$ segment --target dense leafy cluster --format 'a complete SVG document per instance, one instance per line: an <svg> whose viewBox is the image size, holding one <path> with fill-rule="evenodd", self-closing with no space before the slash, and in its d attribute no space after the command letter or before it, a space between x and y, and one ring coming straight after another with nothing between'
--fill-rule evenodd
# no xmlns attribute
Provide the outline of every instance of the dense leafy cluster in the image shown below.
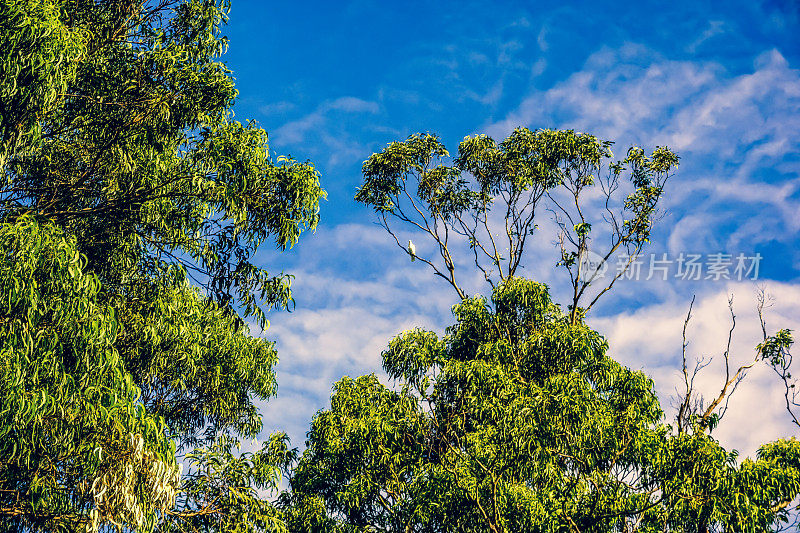
<svg viewBox="0 0 800 533"><path fill-rule="evenodd" d="M166 437L162 419L146 411L138 399L138 392L114 343L121 325L113 308L98 301L100 283L95 275L84 272L84 259L77 253L73 239L66 238L60 230L23 218L12 224L0 224L0 295L0 436L0 528L14 525L55 530L81 524L95 526L104 520L140 527L153 522L154 512L172 507L178 482L173 443Z"/></svg>
<svg viewBox="0 0 800 533"><path fill-rule="evenodd" d="M235 437L253 438L262 430L255 401L275 395L274 344L251 335L238 310L263 325L268 308L291 306L291 275L270 273L250 261L259 245L271 239L280 250L296 243L302 231L316 227L322 191L314 165L270 156L265 130L234 120L231 107L237 94L231 73L220 60L228 45L221 32L230 4L223 0L0 0L0 231L3 241L2 297L6 305L0 314L3 387L0 397L4 454L0 467L0 521L11 528L72 531L82 527L184 530L202 527L221 530L239 515L241 531L275 530L274 511L259 490L274 487L274 467L261 457L255 467L236 452ZM179 484L175 462L197 445L193 461Z"/></svg>
<svg viewBox="0 0 800 533"><path fill-rule="evenodd" d="M410 330L393 339L383 356L386 371L400 386L388 389L373 375L338 381L330 407L315 416L306 449L291 477L291 492L283 496L289 527L296 531L503 531L512 532L581 531L760 531L786 518L786 507L800 492L800 445L794 438L763 446L757 461L745 460L741 464L698 426L690 433L676 433L664 420L650 378L622 366L606 356L607 342L583 323L573 324L550 299L544 285L514 277L495 288L490 306L483 298L470 298L453 308L457 321L442 340L430 332Z"/></svg>
<svg viewBox="0 0 800 533"><path fill-rule="evenodd" d="M263 319L262 304L285 306L291 301L287 276L271 276L248 261L258 245L271 236L280 248L294 244L303 228L316 226L321 191L314 166L285 159L276 164L269 155L265 130L234 121L230 109L236 95L232 76L218 59L228 46L220 31L228 3L211 0L114 1L4 0L0 9L0 37L4 51L0 72L3 76L2 153L4 181L0 188L0 216L6 220L27 213L52 221L78 237L78 247L109 289L131 283L131 272L157 269L162 261L183 265L225 307L237 296L249 313Z"/></svg>
<svg viewBox="0 0 800 533"><path fill-rule="evenodd" d="M273 366L277 361L277 355L272 342L250 336L247 326L235 316L204 298L197 289L189 284L180 270L171 269L158 278L140 282L128 292L125 299L115 296L110 300L118 305L121 331L116 344L125 355L128 371L142 390L142 401L151 413L161 415L184 446L195 444L202 430L211 437L228 428L248 438L254 438L261 429L260 417L253 403L254 398L265 399L274 395L276 388Z"/></svg>

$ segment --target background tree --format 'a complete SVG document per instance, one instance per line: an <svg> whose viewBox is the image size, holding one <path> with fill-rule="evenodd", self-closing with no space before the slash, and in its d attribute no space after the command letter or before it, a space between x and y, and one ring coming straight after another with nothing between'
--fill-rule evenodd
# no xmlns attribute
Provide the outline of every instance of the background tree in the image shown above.
<svg viewBox="0 0 800 533"><path fill-rule="evenodd" d="M254 124L235 121L231 110L236 94L232 75L220 60L228 44L221 31L230 4L223 0L0 0L0 161L3 177L0 187L0 222L13 228L21 219L57 229L84 260L81 271L98 283L93 299L115 317L114 333L104 336L118 355L127 386L117 394L137 396L146 416L167 422L162 432L184 453L197 446L196 465L185 477L185 487L176 509L163 510L156 527L224 528L229 516L249 512L251 519L238 527L260 530L274 528L256 489L270 486L265 449L258 453L259 461L238 455L231 437L255 438L262 426L254 402L275 394L274 365L277 359L272 343L252 337L237 310L264 326L268 309L291 306L291 275L270 273L251 262L257 247L269 239L281 249L294 245L302 231L316 227L322 191L314 165L269 155L266 132ZM19 469L19 449L3 467L1 492L16 483L31 483L31 470ZM75 504L76 524L86 520L92 506ZM35 517L42 507L28 508L30 528L47 527ZM16 516L13 503L0 509L0 516ZM92 476L92 470L75 469L69 476ZM101 524L113 524L114 516L105 514Z"/></svg>
<svg viewBox="0 0 800 533"><path fill-rule="evenodd" d="M606 340L584 323L585 313L619 276L586 293L595 280L582 258L600 227L592 217L604 220L610 247L599 256L602 263L623 249L629 262L647 244L664 183L678 158L664 147L646 157L640 148L631 148L623 161L609 164L608 178L598 179L601 163L611 157L610 143L582 133L517 130L499 145L485 135L465 139L451 167L444 163L448 153L433 135L415 135L370 157L364 164L365 181L356 198L376 209L383 225L404 251L392 222L398 220L428 235L437 244L438 259L416 255L454 288L462 300L453 309L456 320L443 337L417 329L400 333L382 354L384 369L398 385L390 390L373 375L337 382L330 407L314 416L305 451L290 477L290 489L280 499L289 527L299 531L487 531L500 532L763 531L788 523L791 505L800 492L800 443L793 438L762 445L756 459L737 460L737 452L725 450L711 435L733 390L751 364L732 368L726 351L726 383L708 405L695 404L688 370L686 404L674 425L667 423L651 379L608 358ZM536 231L536 207L547 206L556 224L561 251L560 266L568 270L573 291L567 314L551 301L546 286L517 277L527 236ZM457 279L458 266L450 244L459 235L469 243L475 264L493 288L491 300L466 296ZM754 361L768 358L780 373L792 340L783 333L768 337L757 349ZM622 187L620 177L629 172L632 189L615 212L611 203ZM603 200L592 203L586 190L599 181Z"/></svg>
<svg viewBox="0 0 800 533"><path fill-rule="evenodd" d="M516 275L523 259L526 243L537 231L543 210L549 211L559 228L560 264L568 273L572 287L570 318L573 323L596 303L600 296L611 288L649 240L663 187L679 159L669 149L659 147L648 157L641 148L631 147L622 161L612 162L611 142L570 130L530 130L520 127L500 143L485 135L464 138L450 166L448 151L434 134L414 134L405 141L391 143L380 153L372 155L363 165L364 182L355 199L375 209L383 226L402 249L394 222L398 221L434 240L439 257L418 257L453 287L461 300L467 296L457 279L454 241L462 239L472 252L474 263L491 286ZM625 267L601 285L598 273L621 250L625 250ZM597 265L589 264L589 243L608 240L608 247L597 254ZM599 185L603 202L591 204L591 190ZM631 183L626 189L622 188L623 176Z"/></svg>
<svg viewBox="0 0 800 533"><path fill-rule="evenodd" d="M665 423L651 380L641 372L625 368L606 356L607 342L582 322L575 324L550 301L546 286L518 278L507 278L494 289L490 303L478 296L454 306L455 323L441 340L432 332L411 329L394 338L383 355L384 369L400 385L395 391L379 383L374 375L342 380L335 385L330 408L314 416L306 450L291 475L291 492L281 495L288 526L295 531L398 531L411 532L472 531L514 532L707 531L763 531L788 519L787 507L800 491L800 443L793 438L761 446L758 459L740 461L719 445L697 421L689 432L679 432Z"/></svg>

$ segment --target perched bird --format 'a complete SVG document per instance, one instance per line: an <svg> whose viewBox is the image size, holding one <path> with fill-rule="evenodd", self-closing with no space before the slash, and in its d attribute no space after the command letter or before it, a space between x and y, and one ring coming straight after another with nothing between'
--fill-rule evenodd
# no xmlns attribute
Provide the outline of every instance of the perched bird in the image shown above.
<svg viewBox="0 0 800 533"><path fill-rule="evenodd" d="M416 257L416 249L412 241L410 239L408 243L408 248L407 250L411 257L411 262L415 261Z"/></svg>

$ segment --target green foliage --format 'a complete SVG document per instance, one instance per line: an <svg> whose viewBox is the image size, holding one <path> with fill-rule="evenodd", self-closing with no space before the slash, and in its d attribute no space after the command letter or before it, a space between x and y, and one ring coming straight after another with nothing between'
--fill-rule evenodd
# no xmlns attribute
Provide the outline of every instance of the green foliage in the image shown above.
<svg viewBox="0 0 800 533"><path fill-rule="evenodd" d="M465 138L459 146L459 155L454 162L458 168L471 173L475 176L483 192L495 196L505 189L517 195L532 188L552 189L586 167L598 168L603 158L611 157L610 142L602 141L591 135L577 134L570 130L542 130L533 132L525 128L517 128L508 138L498 144L488 136L482 135Z"/></svg>
<svg viewBox="0 0 800 533"><path fill-rule="evenodd" d="M271 344L251 338L233 306L237 305L264 326L266 308L291 306L290 275L272 275L249 260L259 245L271 236L280 249L294 245L303 229L317 224L319 199L325 196L313 165L281 157L275 163L269 155L265 130L233 121L230 109L236 94L230 72L218 59L228 45L220 31L229 3L212 0L171 0L164 2L4 1L1 15L9 52L3 59L5 121L2 138L4 183L0 187L0 220L12 221L25 214L56 224L73 237L90 270L103 282L100 297L115 308L123 324L117 348L144 394L147 411L164 416L183 446L195 443L204 428L209 437L228 430L252 437L261 426L252 399L271 396L275 389L272 367L277 359ZM185 273L207 290L205 296L188 288L181 278Z"/></svg>
<svg viewBox="0 0 800 533"><path fill-rule="evenodd" d="M789 351L794 341L790 330L783 329L779 331L774 335L767 338L756 347L762 358L766 360L773 366L783 366L786 362Z"/></svg>
<svg viewBox="0 0 800 533"><path fill-rule="evenodd" d="M116 295L111 302L123 302L118 306L121 330L117 346L127 362L127 370L142 389L142 400L148 412L162 416L183 447L197 444L202 429L212 438L220 432L232 431L252 439L261 430L261 419L253 402L254 398L265 399L275 394L276 386L273 368L278 358L272 342L250 336L246 325L218 305L202 296L197 289L189 284L180 270L169 269L156 279L147 278L130 285L124 299Z"/></svg>
<svg viewBox="0 0 800 533"><path fill-rule="evenodd" d="M223 307L231 306L235 297L248 313L264 321L264 306L286 307L292 301L287 275L272 276L249 261L258 245L270 237L281 248L295 244L303 228L313 228L318 220L318 202L324 195L313 165L281 157L277 163L269 156L266 132L252 124L244 125L232 120L231 106L237 94L229 70L218 59L228 45L219 28L226 18L228 3L215 0L168 0L164 2L32 0L3 0L2 24L4 44L2 136L4 185L0 186L0 218L12 219L26 212L52 221L77 237L78 247L109 290L127 283L130 271L155 268L162 260L185 266Z"/></svg>
<svg viewBox="0 0 800 533"><path fill-rule="evenodd" d="M222 531L234 533L286 532L283 520L271 503L260 496L259 492L276 490L279 473L278 466L284 465L295 457L287 447L288 439L285 434L273 434L259 451L241 453L238 442L222 437L210 445L196 450L186 457L191 463L190 472L184 477L182 489L178 496L179 506L184 512L169 514L159 528L158 532L189 531Z"/></svg>
<svg viewBox="0 0 800 533"><path fill-rule="evenodd" d="M509 532L606 531L762 531L786 518L787 505L800 493L800 444L793 439L762 446L758 460L741 463L703 431L677 434L666 424L650 379L642 373L625 368L606 356L607 342L582 322L574 323L551 302L545 285L512 277L494 289L490 303L481 298L467 299L453 308L457 322L442 340L430 332L410 330L393 339L383 355L386 372L400 383L396 391L381 385L374 375L338 381L329 408L315 415L305 451L291 475L291 491L280 497L288 525L292 531L505 531Z"/></svg>
<svg viewBox="0 0 800 533"><path fill-rule="evenodd" d="M4 162L8 153L20 148L23 139L39 139L41 135L41 125L37 123L37 115L51 111L69 85L74 83L79 59L86 53L87 35L81 28L70 27L61 21L59 4L48 0L3 0L0 4L0 49L4 50L0 63L0 138L4 142L0 146L0 162Z"/></svg>
<svg viewBox="0 0 800 533"><path fill-rule="evenodd" d="M220 60L228 44L221 31L229 9L228 0L0 0L0 233L6 241L0 299L7 304L2 319L2 448L5 453L0 463L0 520L10 527L21 522L30 530L73 529L82 525L138 529L272 531L277 527L276 514L262 492L272 488L273 455L241 456L235 451L235 437L254 437L262 427L255 403L276 393L274 344L251 336L239 310L263 328L268 309L292 307L291 276L257 267L251 259L260 245L271 240L280 250L293 246L303 231L316 227L323 191L314 165L270 155L267 133L255 124L235 121L231 109L237 94L231 73ZM186 474L176 502L175 458L195 446L198 466ZM23 230L38 237L12 239Z"/></svg>
<svg viewBox="0 0 800 533"><path fill-rule="evenodd" d="M560 259L557 264L566 270L574 287L569 319L574 324L611 287L621 273L591 295L586 290L595 280L594 271L586 272L585 257L591 241L610 240L610 246L600 254L601 264L607 264L615 253L623 251L634 257L648 242L666 180L678 163L678 157L666 147L657 147L649 157L638 147L630 148L625 159L613 163L612 142L571 130L530 130L521 126L499 143L485 135L468 136L460 143L457 156L451 160L448 151L434 134L416 134L401 142L390 143L384 150L369 157L363 164L364 183L354 198L376 210L383 226L403 249L394 222L398 222L434 241L439 257L414 256L432 268L436 275L448 281L462 300L467 296L457 280L455 242L465 240L476 266L491 286L514 276L520 266L528 237L537 233L543 203L559 228ZM590 192L598 187L602 200ZM624 175L629 183L620 183Z"/></svg>
<svg viewBox="0 0 800 533"><path fill-rule="evenodd" d="M419 411L416 398L407 391L393 392L381 385L372 374L353 380L346 377L336 384L331 410L321 412L315 417L309 436L308 449L292 475L292 488L304 488L282 496L284 503L292 502L286 513L287 526L292 531L346 531L369 526L384 530L402 530L401 520L409 513L414 514L414 509L408 507L409 497L417 488L417 471L423 466L422 455L427 422ZM341 524L327 517L326 508L335 516L345 517Z"/></svg>
<svg viewBox="0 0 800 533"><path fill-rule="evenodd" d="M89 529L108 521L146 529L153 524L154 512L172 507L179 474L174 459L174 446L166 437L162 421L146 411L138 400L139 393L114 345L120 326L114 309L98 301L100 283L95 275L86 273L73 239L66 238L60 230L22 218L15 223L0 225L0 351L0 527L18 526L68 532L84 525Z"/></svg>

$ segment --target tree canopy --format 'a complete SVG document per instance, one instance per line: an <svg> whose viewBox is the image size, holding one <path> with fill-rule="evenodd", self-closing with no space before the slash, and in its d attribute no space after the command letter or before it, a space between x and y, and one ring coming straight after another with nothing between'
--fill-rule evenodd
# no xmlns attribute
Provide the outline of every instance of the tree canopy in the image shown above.
<svg viewBox="0 0 800 533"><path fill-rule="evenodd" d="M220 59L228 45L222 33L230 3L223 0L0 0L0 164L0 224L4 241L3 297L8 304L0 317L4 393L0 399L6 437L0 472L0 523L34 529L70 531L86 523L101 527L222 530L235 522L240 530L271 530L279 526L261 490L274 486L274 461L281 438L252 456L236 453L236 437L254 438L262 428L255 402L274 395L276 354L273 343L250 335L244 317L264 326L268 309L292 306L291 275L269 272L252 261L258 246L270 241L281 250L294 245L303 231L317 226L322 191L314 164L270 155L267 133L254 123L238 123L231 110L237 94L231 73ZM193 466L185 473L176 499L175 456ZM157 476L147 470L160 464Z"/></svg>
<svg viewBox="0 0 800 533"><path fill-rule="evenodd" d="M416 328L396 336L382 355L385 370L398 386L390 389L373 375L343 379L335 385L330 408L314 416L306 449L291 475L291 491L281 498L292 531L519 532L704 531L762 531L787 519L789 505L800 492L800 443L793 438L763 445L756 460L737 461L737 454L726 450L697 423L684 432L666 423L651 379L608 358L606 340L582 322L575 324L550 300L546 286L514 276L495 287L490 302L481 297L468 298L453 308L456 321L443 338Z"/></svg>
<svg viewBox="0 0 800 533"><path fill-rule="evenodd" d="M630 146L624 159L613 161L612 142L571 130L530 130L520 126L500 143L485 134L466 137L458 146L458 154L452 161L443 143L434 134L414 134L404 141L391 142L383 151L374 154L363 163L364 182L354 199L375 209L384 228L405 251L396 234L400 227L417 232L436 245L431 257L414 255L454 288L460 300L469 295L459 283L459 241L467 245L475 266L491 286L517 275L525 257L526 242L539 231L543 211L548 212L559 229L560 266L567 271L572 287L572 300L569 304L570 319L573 323L596 303L624 273L624 269L603 284L595 274L616 254L626 252L627 266L648 243L666 182L679 161L677 155L665 147L658 147L648 156L642 148ZM590 265L590 243L594 246L598 264ZM596 248L605 240L607 248Z"/></svg>

